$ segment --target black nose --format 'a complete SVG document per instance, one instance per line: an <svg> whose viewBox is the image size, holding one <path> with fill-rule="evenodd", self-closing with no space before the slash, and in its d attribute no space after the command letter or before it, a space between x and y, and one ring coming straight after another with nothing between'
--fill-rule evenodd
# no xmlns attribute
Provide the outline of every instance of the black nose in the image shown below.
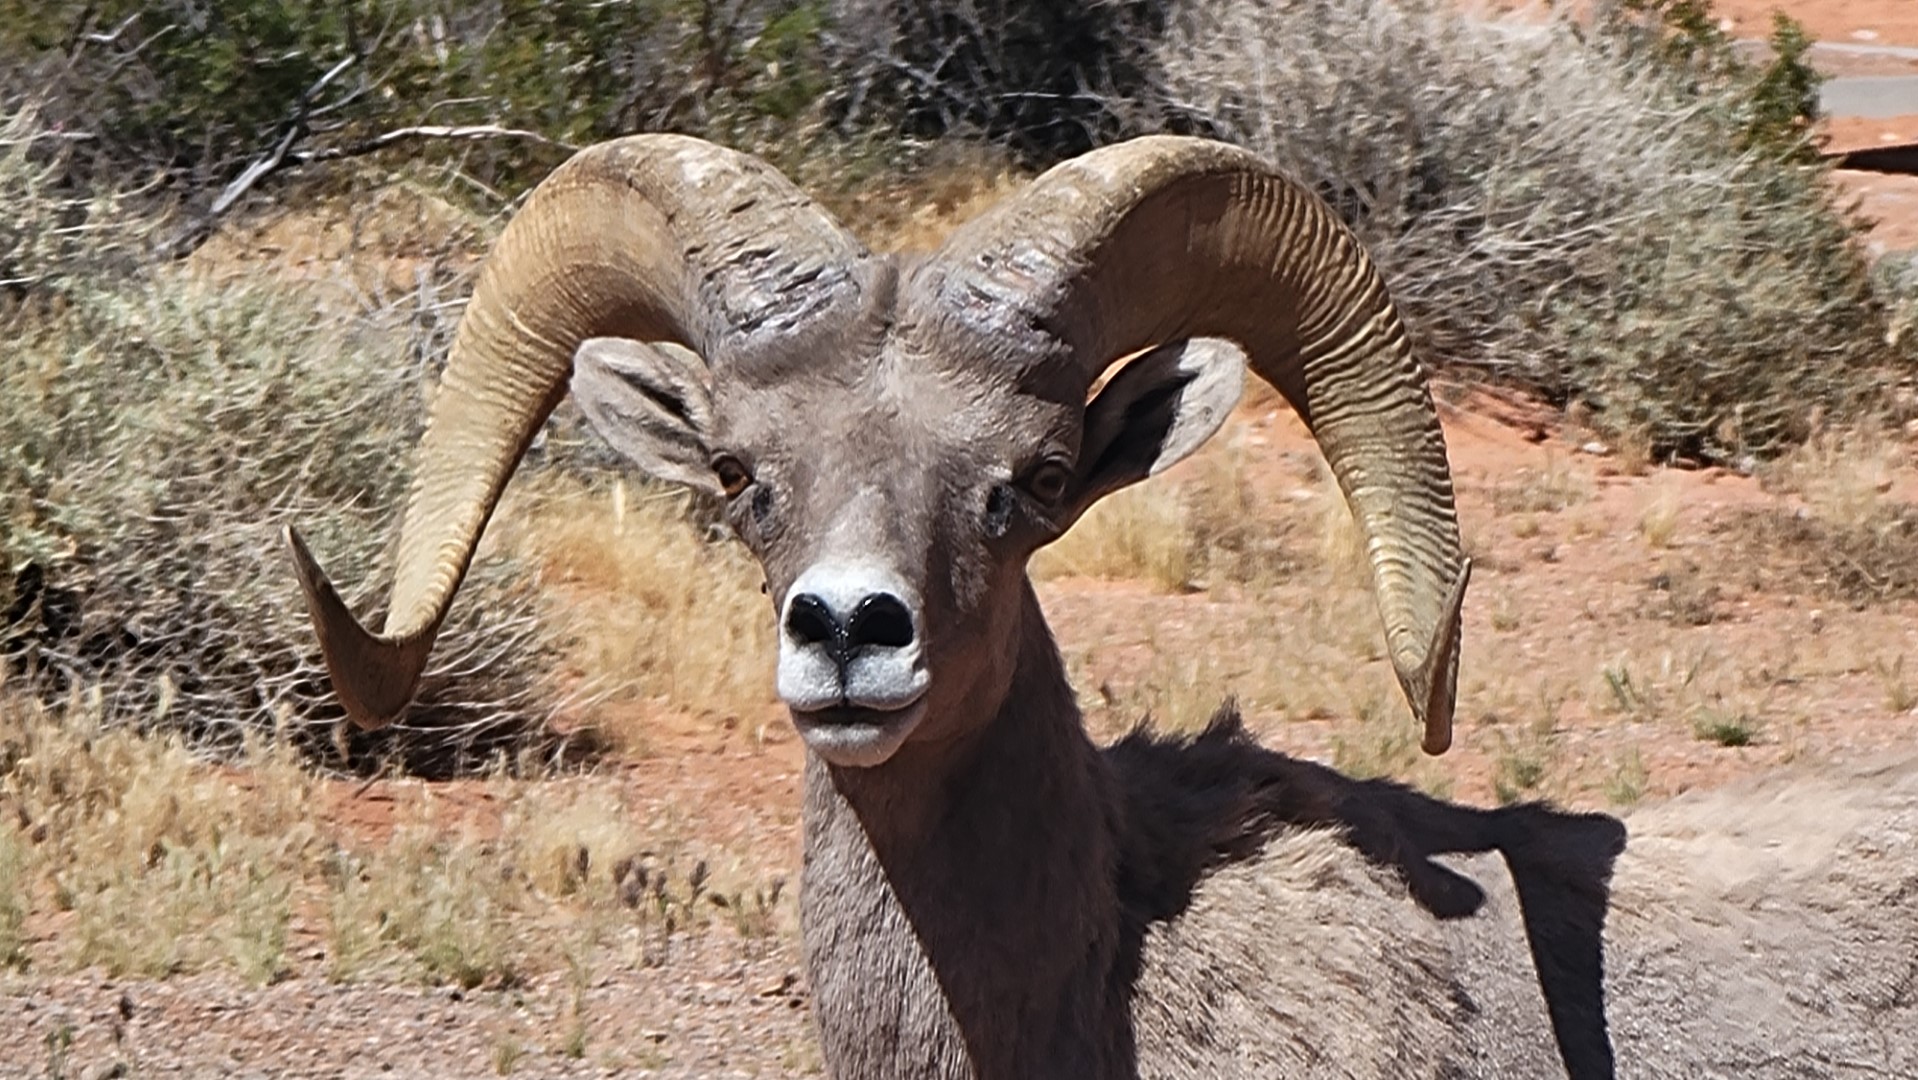
<svg viewBox="0 0 1918 1080"><path fill-rule="evenodd" d="M854 610L848 629L848 640L855 648L868 645L896 648L902 648L912 643L914 634L911 616L903 602L891 594L882 592L869 595L862 600Z"/></svg>
<svg viewBox="0 0 1918 1080"><path fill-rule="evenodd" d="M805 644L824 644L829 647L845 635L843 629L825 601L812 593L796 595L790 602L786 622L787 631L798 641Z"/></svg>
<svg viewBox="0 0 1918 1080"><path fill-rule="evenodd" d="M867 595L855 605L849 617L843 617L819 596L809 593L798 594L790 601L785 622L788 633L800 644L820 645L842 666L866 647L902 648L914 642L914 631L910 611L898 597L882 592Z"/></svg>

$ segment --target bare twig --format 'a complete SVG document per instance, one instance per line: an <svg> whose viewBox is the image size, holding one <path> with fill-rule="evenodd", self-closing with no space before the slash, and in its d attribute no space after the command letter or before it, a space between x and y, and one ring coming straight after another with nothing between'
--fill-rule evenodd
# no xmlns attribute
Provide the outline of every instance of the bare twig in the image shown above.
<svg viewBox="0 0 1918 1080"><path fill-rule="evenodd" d="M536 131L491 125L423 125L397 129L348 145L301 152L291 156L301 164L362 156L380 151L404 142L419 140L457 140L477 141L493 139L522 140L571 153L578 148L569 142L554 139Z"/></svg>

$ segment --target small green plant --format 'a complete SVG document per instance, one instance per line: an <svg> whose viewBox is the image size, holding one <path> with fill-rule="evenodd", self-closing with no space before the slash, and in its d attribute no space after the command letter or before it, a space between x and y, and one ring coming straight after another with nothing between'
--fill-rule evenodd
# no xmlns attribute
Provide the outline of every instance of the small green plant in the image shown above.
<svg viewBox="0 0 1918 1080"><path fill-rule="evenodd" d="M55 1025L45 1036L45 1044L47 1051L47 1063L46 1074L47 1080L68 1080L68 1062L75 1036L75 1030L70 1023L62 1022Z"/></svg>
<svg viewBox="0 0 1918 1080"><path fill-rule="evenodd" d="M1507 805L1538 795L1549 774L1553 750L1552 735L1535 731L1529 737L1515 738L1503 732L1499 734L1499 750L1494 760L1493 781L1494 794L1499 802Z"/></svg>
<svg viewBox="0 0 1918 1080"><path fill-rule="evenodd" d="M1635 715L1648 711L1651 706L1647 688L1635 680L1631 669L1624 661L1604 667L1601 674L1613 704L1620 713Z"/></svg>
<svg viewBox="0 0 1918 1080"><path fill-rule="evenodd" d="M588 914L582 932L568 943L565 956L570 994L568 1014L560 1051L565 1057L575 1060L584 1059L590 1040L590 1030L586 997L592 983L592 958L599 945L599 933L596 921Z"/></svg>
<svg viewBox="0 0 1918 1080"><path fill-rule="evenodd" d="M1762 725L1757 717L1741 710L1710 707L1700 710L1693 722L1693 732L1698 739L1728 748L1752 746L1758 739Z"/></svg>
<svg viewBox="0 0 1918 1080"><path fill-rule="evenodd" d="M1638 748L1632 745L1613 759L1611 771L1604 781L1603 790L1609 802L1616 806L1627 807L1635 805L1643 799L1649 779L1649 773Z"/></svg>

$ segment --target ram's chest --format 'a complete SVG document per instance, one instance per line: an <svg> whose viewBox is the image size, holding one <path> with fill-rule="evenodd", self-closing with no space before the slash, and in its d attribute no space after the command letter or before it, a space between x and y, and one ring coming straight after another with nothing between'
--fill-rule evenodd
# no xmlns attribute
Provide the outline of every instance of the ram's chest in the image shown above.
<svg viewBox="0 0 1918 1080"><path fill-rule="evenodd" d="M1464 1011L1439 929L1392 880L1327 833L1281 833L1258 857L1217 870L1200 883L1186 912L1147 933L1132 1009L1143 1080L1199 1078L1339 1077L1414 1080L1462 1075Z"/></svg>

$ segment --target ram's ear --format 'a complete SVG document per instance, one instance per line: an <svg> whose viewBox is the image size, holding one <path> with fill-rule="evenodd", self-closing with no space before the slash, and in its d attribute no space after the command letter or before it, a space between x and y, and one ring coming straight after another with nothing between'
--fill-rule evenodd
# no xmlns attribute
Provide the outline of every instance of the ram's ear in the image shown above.
<svg viewBox="0 0 1918 1080"><path fill-rule="evenodd" d="M1192 453L1218 430L1242 396L1247 357L1237 345L1221 339L1195 338L1157 347L1126 364L1087 405L1079 462L1067 502L1070 518L1075 518L1100 497L1156 474Z"/></svg>
<svg viewBox="0 0 1918 1080"><path fill-rule="evenodd" d="M647 344L613 337L586 340L576 352L570 391L598 434L642 471L654 477L716 495L721 491L711 468L708 438L712 428L711 390L707 382L708 369L694 352L670 343Z"/></svg>

